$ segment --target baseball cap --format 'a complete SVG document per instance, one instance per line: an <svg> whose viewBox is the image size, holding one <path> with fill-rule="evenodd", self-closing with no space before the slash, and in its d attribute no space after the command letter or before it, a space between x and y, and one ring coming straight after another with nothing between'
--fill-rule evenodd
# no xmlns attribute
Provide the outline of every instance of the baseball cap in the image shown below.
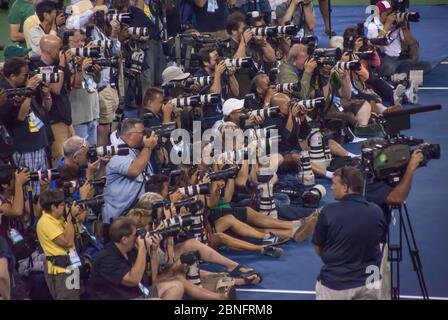
<svg viewBox="0 0 448 320"><path fill-rule="evenodd" d="M175 80L182 80L186 79L192 75L189 73L185 73L180 67L174 66L170 66L165 69L162 74L163 84L164 85L169 82Z"/></svg>
<svg viewBox="0 0 448 320"><path fill-rule="evenodd" d="M230 115L233 112L244 108L244 101L242 98L241 100L233 98L229 98L231 99L226 100L223 105L223 115L226 116Z"/></svg>
<svg viewBox="0 0 448 320"><path fill-rule="evenodd" d="M18 45L9 45L11 46L7 46L4 50L4 54L5 60L10 59L16 57L24 57L32 50Z"/></svg>
<svg viewBox="0 0 448 320"><path fill-rule="evenodd" d="M391 4L387 1L378 1L376 5L379 9L380 13L382 13L392 8Z"/></svg>

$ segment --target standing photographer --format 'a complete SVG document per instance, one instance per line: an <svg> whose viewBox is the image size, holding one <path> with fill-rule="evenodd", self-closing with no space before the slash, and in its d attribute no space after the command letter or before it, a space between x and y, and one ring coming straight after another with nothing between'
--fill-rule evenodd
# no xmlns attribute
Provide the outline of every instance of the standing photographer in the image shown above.
<svg viewBox="0 0 448 320"><path fill-rule="evenodd" d="M44 84L39 86L39 79L36 75L28 80L28 66L25 60L21 58L13 58L6 61L4 65L3 72L4 78L0 79L0 87L4 89L20 89L30 88L36 97L17 95L7 100L5 104L0 110L0 116L8 131L14 141L14 152L13 156L14 162L17 167L27 167L30 171L43 170L48 169L46 149L49 144L47 135L43 120L52 107L52 101L48 86ZM38 183L33 183L33 194L39 194L40 187ZM40 93L38 90L38 85L41 89Z"/></svg>
<svg viewBox="0 0 448 320"><path fill-rule="evenodd" d="M136 203L138 199L145 191L144 185L148 177L153 174L153 169L150 163L151 156L158 143L158 138L154 132L149 136L147 136L142 122L138 119L127 119L123 121L119 138L117 144L126 144L130 149L129 155L123 156L113 156L107 166L106 171L106 191L104 195L105 204L103 214L103 222L106 224L110 223L111 219L124 214Z"/></svg>
<svg viewBox="0 0 448 320"><path fill-rule="evenodd" d="M37 224L37 234L39 242L46 256L45 273L45 279L53 299L58 300L79 300L80 296L79 267L81 263L75 247L74 221L79 213L79 207L74 203L70 208L66 208L63 191L55 190L46 190L40 196L40 205L44 211ZM75 283L73 287L68 287L68 277L75 275ZM67 209L69 214L64 216Z"/></svg>
<svg viewBox="0 0 448 320"><path fill-rule="evenodd" d="M287 24L291 23L298 26L299 34L300 36L311 35L316 25L316 20L313 9L312 0L287 0L276 7L276 14L277 20L279 25L283 26Z"/></svg>

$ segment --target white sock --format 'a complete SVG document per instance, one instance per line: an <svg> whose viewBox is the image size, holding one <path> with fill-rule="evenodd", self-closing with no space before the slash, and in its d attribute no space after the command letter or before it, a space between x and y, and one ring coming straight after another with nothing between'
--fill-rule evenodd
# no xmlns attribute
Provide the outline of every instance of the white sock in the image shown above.
<svg viewBox="0 0 448 320"><path fill-rule="evenodd" d="M333 177L333 172L327 171L325 173L325 177L329 179L332 179Z"/></svg>
<svg viewBox="0 0 448 320"><path fill-rule="evenodd" d="M357 158L360 156L355 154L354 154L350 152L348 152L347 155L348 156L352 158Z"/></svg>
<svg viewBox="0 0 448 320"><path fill-rule="evenodd" d="M291 236L289 237L293 238L295 233L296 233L297 230L301 227L303 223L303 219L299 219L301 220L296 220L292 221L292 225Z"/></svg>

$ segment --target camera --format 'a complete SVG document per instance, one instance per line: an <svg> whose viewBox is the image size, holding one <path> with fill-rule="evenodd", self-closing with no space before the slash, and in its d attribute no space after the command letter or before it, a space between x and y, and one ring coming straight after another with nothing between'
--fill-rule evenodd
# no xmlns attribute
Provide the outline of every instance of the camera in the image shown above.
<svg viewBox="0 0 448 320"><path fill-rule="evenodd" d="M269 183L269 182L273 177L275 172L272 169L268 168L260 168L257 173L257 179L259 183Z"/></svg>
<svg viewBox="0 0 448 320"><path fill-rule="evenodd" d="M179 188L179 190L184 196L191 197L198 195L205 195L210 194L210 184L208 183L202 183L204 184L200 184L189 186Z"/></svg>
<svg viewBox="0 0 448 320"><path fill-rule="evenodd" d="M116 57L112 58L97 58L92 60L92 64L95 65L99 65L97 66L108 68L106 67L117 68L119 67L119 59Z"/></svg>
<svg viewBox="0 0 448 320"><path fill-rule="evenodd" d="M8 99L15 97L13 96L27 97L31 97L35 93L32 89L28 88L15 88L13 89L6 89L5 91Z"/></svg>
<svg viewBox="0 0 448 320"><path fill-rule="evenodd" d="M74 56L85 57L89 57L94 58L99 56L100 54L100 48L98 47L94 47L88 48L83 47L79 48L72 48L70 49L72 53Z"/></svg>
<svg viewBox="0 0 448 320"><path fill-rule="evenodd" d="M387 46L389 43L389 39L385 37L376 38L368 39L364 37L363 38L363 46L366 46L368 43L369 41L372 45L379 46Z"/></svg>
<svg viewBox="0 0 448 320"><path fill-rule="evenodd" d="M254 36L265 36L272 37L276 35L277 33L277 27L269 26L267 27L259 27L251 28L251 30Z"/></svg>
<svg viewBox="0 0 448 320"><path fill-rule="evenodd" d="M276 27L277 34L280 35L286 35L291 36L297 34L298 31L296 26L292 24L290 25L280 26Z"/></svg>
<svg viewBox="0 0 448 320"><path fill-rule="evenodd" d="M252 110L248 115L253 117L258 116L264 119L268 117L275 117L279 114L280 110L279 107L271 107L264 109Z"/></svg>
<svg viewBox="0 0 448 320"><path fill-rule="evenodd" d="M161 125L154 126L148 127L145 126L145 134L148 138L153 132L159 137L170 137L172 132L176 129L176 123L174 122L170 122L168 123L164 123ZM144 124L145 124L145 114L143 117L143 120Z"/></svg>
<svg viewBox="0 0 448 320"><path fill-rule="evenodd" d="M295 83L289 83L277 84L276 86L276 90L279 92L286 92L295 91L297 92L301 90L301 86L299 82Z"/></svg>
<svg viewBox="0 0 448 320"><path fill-rule="evenodd" d="M106 50L111 50L113 46L113 44L112 40L93 40L93 46L98 47L103 51Z"/></svg>
<svg viewBox="0 0 448 320"><path fill-rule="evenodd" d="M208 174L212 182L213 181L224 180L233 179L235 178L238 172L238 168L236 167L234 168L230 168L219 171L213 172ZM201 178L208 172L205 170L203 170L199 172L199 177Z"/></svg>
<svg viewBox="0 0 448 320"><path fill-rule="evenodd" d="M226 67L229 68L229 67L242 68L250 68L254 67L254 63L252 59L253 58L247 57L243 57L245 58L231 59L230 58L224 59Z"/></svg>
<svg viewBox="0 0 448 320"><path fill-rule="evenodd" d="M213 81L213 77L211 76L203 76L201 77L192 77L187 79L185 83L185 86L189 87L197 83L202 86L206 86L211 85Z"/></svg>
<svg viewBox="0 0 448 320"><path fill-rule="evenodd" d="M60 79L60 77L59 73L38 73L36 74L41 81L47 83L58 83Z"/></svg>
<svg viewBox="0 0 448 320"><path fill-rule="evenodd" d="M296 44L301 44L313 47L317 44L317 37L313 36L306 36L302 37L292 37L291 40L291 45Z"/></svg>
<svg viewBox="0 0 448 320"><path fill-rule="evenodd" d="M184 107L189 106L196 107L203 104L215 104L221 102L221 94L219 93L211 93L213 94L199 95L191 96L189 97L175 98L171 100L175 107Z"/></svg>
<svg viewBox="0 0 448 320"><path fill-rule="evenodd" d="M128 30L129 34L135 36L144 37L149 36L149 29L146 27L129 27Z"/></svg>
<svg viewBox="0 0 448 320"><path fill-rule="evenodd" d="M116 20L123 24L128 24L132 21L133 15L130 13L121 13L123 14L112 13L116 11L109 9L109 13L106 15L103 11L99 11L95 12L94 17L95 24L100 27L104 26L106 23L110 23L112 20Z"/></svg>
<svg viewBox="0 0 448 320"><path fill-rule="evenodd" d="M341 69L342 70L357 71L361 70L361 63L358 61L349 61L345 62L338 62L336 63L335 68Z"/></svg>
<svg viewBox="0 0 448 320"><path fill-rule="evenodd" d="M154 231L150 231L148 235L155 235L157 234L165 238L171 236L175 236L181 232L183 228L190 226L194 221L189 217L184 218L181 216L176 216L169 219L165 219L161 221L164 227L160 230ZM148 233L143 227L137 230L137 235L141 238L145 238Z"/></svg>
<svg viewBox="0 0 448 320"><path fill-rule="evenodd" d="M317 184L308 190L302 193L302 197L303 205L304 207L313 208L317 208L319 205L320 200L326 195L326 190L324 186L319 184Z"/></svg>
<svg viewBox="0 0 448 320"><path fill-rule="evenodd" d="M308 112L313 110L316 108L321 108L325 106L325 98L321 97L321 98L312 99L308 100L304 100L292 99L289 103L291 107L294 106L298 106L307 110Z"/></svg>
<svg viewBox="0 0 448 320"><path fill-rule="evenodd" d="M186 252L181 255L180 258L181 263L186 265L189 266L190 266L200 261L200 252L198 251L189 251L191 252Z"/></svg>
<svg viewBox="0 0 448 320"><path fill-rule="evenodd" d="M311 50L310 57L316 59L316 60L322 58L333 58L337 60L340 60L342 56L342 52L341 49L337 48L314 48L316 49Z"/></svg>
<svg viewBox="0 0 448 320"><path fill-rule="evenodd" d="M409 22L419 22L420 20L420 14L417 12L396 12L397 22L402 22L404 21Z"/></svg>
<svg viewBox="0 0 448 320"><path fill-rule="evenodd" d="M90 146L87 155L88 159L93 162L97 160L99 156L100 157L108 156L111 157L117 155L121 156L122 155L128 155L129 153L129 147L125 144L119 144L121 145L100 146L98 147L94 145Z"/></svg>
<svg viewBox="0 0 448 320"><path fill-rule="evenodd" d="M30 172L30 181L38 181L42 179L45 179L49 181L52 181L60 178L60 174L58 170L56 169L50 169L46 170L40 170L32 172ZM19 171L22 171L23 169L24 168L20 168Z"/></svg>
<svg viewBox="0 0 448 320"><path fill-rule="evenodd" d="M96 207L101 206L105 203L104 199L102 195L98 195L98 196L89 199L81 200L76 202L77 205L83 207Z"/></svg>

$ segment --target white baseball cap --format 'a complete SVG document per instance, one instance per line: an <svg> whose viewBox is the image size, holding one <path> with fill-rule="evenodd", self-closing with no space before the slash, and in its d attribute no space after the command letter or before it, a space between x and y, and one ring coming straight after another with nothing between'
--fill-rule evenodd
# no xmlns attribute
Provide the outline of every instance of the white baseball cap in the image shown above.
<svg viewBox="0 0 448 320"><path fill-rule="evenodd" d="M186 79L191 76L191 75L192 74L183 72L183 71L180 67L174 66L170 66L165 69L162 74L163 84L164 85L171 81L176 80L182 80Z"/></svg>
<svg viewBox="0 0 448 320"><path fill-rule="evenodd" d="M233 112L237 110L245 108L244 107L244 101L243 99L241 100L233 98L229 98L231 99L226 100L223 105L223 115L226 116L230 115Z"/></svg>

